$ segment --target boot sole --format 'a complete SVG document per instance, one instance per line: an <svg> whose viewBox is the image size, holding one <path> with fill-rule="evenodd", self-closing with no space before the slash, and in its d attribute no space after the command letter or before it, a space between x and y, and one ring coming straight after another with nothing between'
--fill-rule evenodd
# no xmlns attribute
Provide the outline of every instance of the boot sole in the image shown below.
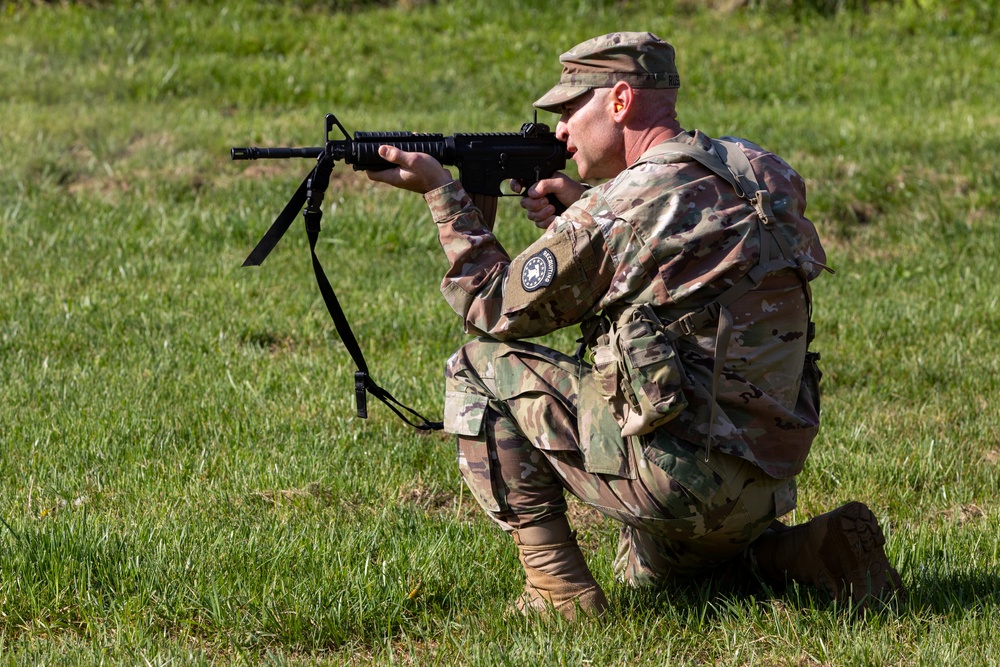
<svg viewBox="0 0 1000 667"><path fill-rule="evenodd" d="M828 591L832 596L846 602L849 598L856 606L867 607L873 599L885 603L894 598L905 602L905 591L900 577L889 561L884 550L885 536L874 515L868 507L861 502L853 501L842 507L830 526L830 530L824 540L822 552L828 573L827 585ZM831 556L831 562L827 562L826 556Z"/></svg>

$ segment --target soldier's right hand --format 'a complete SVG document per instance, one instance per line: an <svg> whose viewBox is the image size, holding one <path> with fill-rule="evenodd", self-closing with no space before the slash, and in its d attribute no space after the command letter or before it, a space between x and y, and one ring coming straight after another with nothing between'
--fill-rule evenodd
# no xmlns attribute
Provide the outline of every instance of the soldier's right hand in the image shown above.
<svg viewBox="0 0 1000 667"><path fill-rule="evenodd" d="M525 209L526 215L537 227L545 229L556 219L556 209L549 200L549 195L554 195L559 202L568 207L578 200L589 187L572 179L561 172L557 172L552 177L539 181L523 192L520 184L515 181L511 181L511 186L514 191L522 194L520 201L521 207Z"/></svg>

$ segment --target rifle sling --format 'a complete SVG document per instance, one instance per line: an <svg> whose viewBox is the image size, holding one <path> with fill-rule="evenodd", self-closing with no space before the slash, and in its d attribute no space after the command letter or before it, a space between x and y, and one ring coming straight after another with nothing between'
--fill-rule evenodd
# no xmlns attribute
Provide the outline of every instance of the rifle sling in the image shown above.
<svg viewBox="0 0 1000 667"><path fill-rule="evenodd" d="M306 177L278 216L245 260L241 267L260 266L286 232L306 202L308 186L315 172L315 167Z"/></svg>
<svg viewBox="0 0 1000 667"><path fill-rule="evenodd" d="M333 288L327 277L316 253L316 246L321 228L321 204L334 161L321 158L244 262L243 266L256 266L261 264L291 225L298 213L305 207L303 213L315 277L325 304L337 331L358 369L355 373L355 393L358 417L367 418L367 393L371 393L407 424L419 430L442 430L443 422L430 422L424 416L400 402L371 379L366 361ZM396 406L416 417L421 423L415 423L406 417Z"/></svg>

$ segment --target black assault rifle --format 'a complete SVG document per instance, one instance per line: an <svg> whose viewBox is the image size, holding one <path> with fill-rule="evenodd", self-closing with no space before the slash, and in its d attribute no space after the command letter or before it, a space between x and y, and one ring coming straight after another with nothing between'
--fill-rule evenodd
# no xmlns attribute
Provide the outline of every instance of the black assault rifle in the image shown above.
<svg viewBox="0 0 1000 667"><path fill-rule="evenodd" d="M506 195L502 187L505 181L516 180L524 189L566 167L567 147L545 125L537 122L525 123L519 133L476 133L451 135L405 132L356 132L353 139L332 113L325 116L325 145L320 147L291 148L232 147L232 160L315 158L317 163L244 262L243 266L260 266L302 210L309 241L314 271L324 301L341 338L358 367L355 377L355 391L358 417L367 418L367 392L372 393L405 422L421 430L436 430L442 428L441 422L430 422L420 414L402 404L371 379L364 357L315 252L322 215L321 205L335 162L342 161L353 166L354 170L383 170L395 166L377 155L381 145L392 145L404 151L427 153L444 165L458 167L460 182L482 212L486 223L492 227L498 197ZM423 421L419 424L411 423L395 406L400 407ZM336 126L345 139L330 139L330 133ZM555 199L550 197L558 212L564 209Z"/></svg>

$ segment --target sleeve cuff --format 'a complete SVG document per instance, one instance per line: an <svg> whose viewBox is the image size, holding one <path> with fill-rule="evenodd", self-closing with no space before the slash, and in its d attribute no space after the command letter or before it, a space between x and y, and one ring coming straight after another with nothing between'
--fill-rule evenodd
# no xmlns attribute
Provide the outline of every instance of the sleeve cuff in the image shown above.
<svg viewBox="0 0 1000 667"><path fill-rule="evenodd" d="M431 211L433 220L437 223L443 222L457 215L467 208L473 205L472 201L458 180L453 181L423 195Z"/></svg>

